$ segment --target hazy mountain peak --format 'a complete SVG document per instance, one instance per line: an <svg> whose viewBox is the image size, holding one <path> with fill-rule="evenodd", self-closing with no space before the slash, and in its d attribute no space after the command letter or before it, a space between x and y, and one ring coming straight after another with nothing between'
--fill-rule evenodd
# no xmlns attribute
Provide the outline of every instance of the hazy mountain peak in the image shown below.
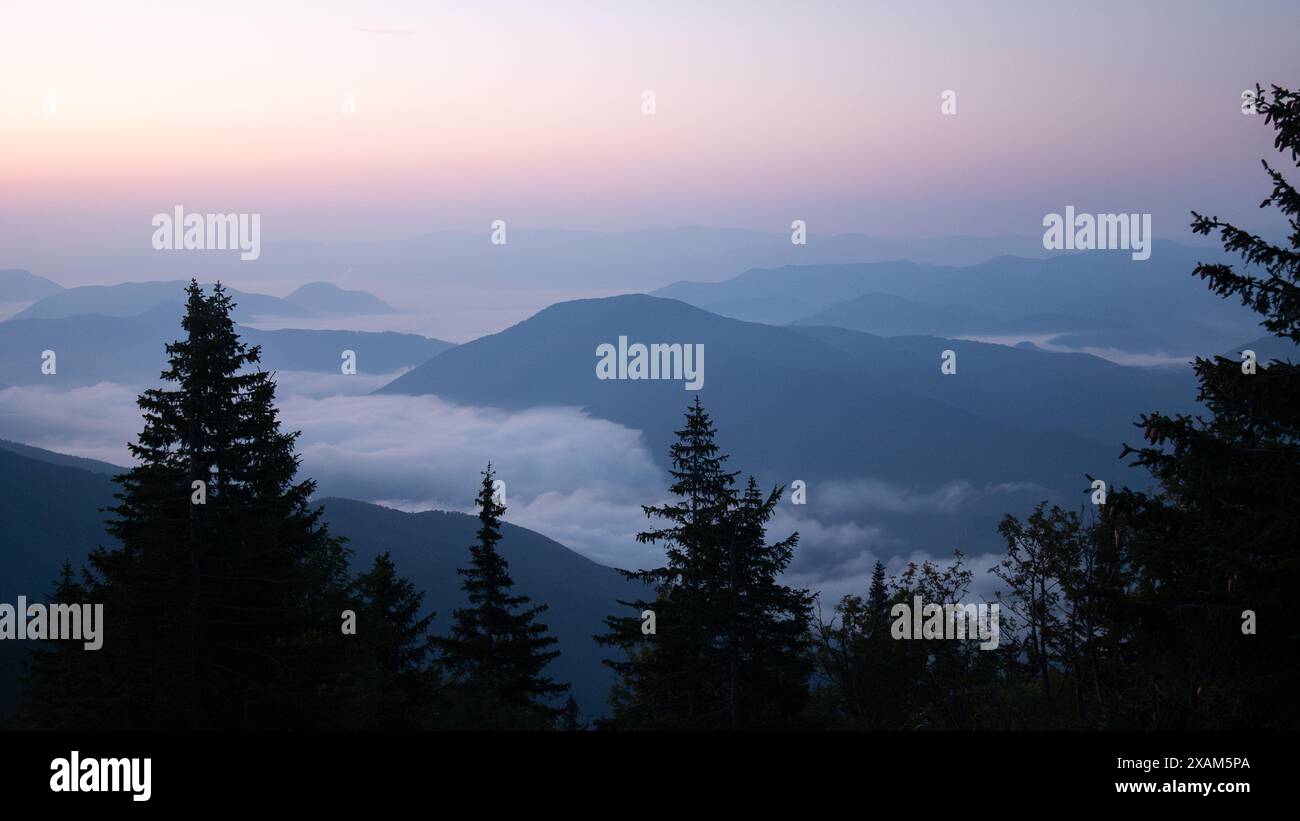
<svg viewBox="0 0 1300 821"><path fill-rule="evenodd" d="M0 269L0 303L13 302L22 302L40 299L63 290L62 286L46 278L34 274L24 269Z"/></svg>
<svg viewBox="0 0 1300 821"><path fill-rule="evenodd" d="M176 309L178 317L186 298L185 290L188 280L140 281L131 281L110 285L88 285L59 290L39 300L10 319L55 319L83 315L98 315L112 317L135 317L149 312L161 305L171 306ZM308 315L308 311L299 306L274 297L226 288L236 304L235 317L241 320L257 315L296 316Z"/></svg>
<svg viewBox="0 0 1300 821"><path fill-rule="evenodd" d="M318 316L366 315L395 313L393 308L366 290L345 290L329 282L317 281L308 283L298 288L284 298L285 301Z"/></svg>

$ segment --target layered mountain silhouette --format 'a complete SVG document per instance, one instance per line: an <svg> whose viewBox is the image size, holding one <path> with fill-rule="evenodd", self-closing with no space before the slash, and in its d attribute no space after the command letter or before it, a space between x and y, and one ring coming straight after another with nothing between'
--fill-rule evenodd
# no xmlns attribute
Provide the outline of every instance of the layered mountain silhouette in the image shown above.
<svg viewBox="0 0 1300 821"><path fill-rule="evenodd" d="M83 286L51 292L11 318L16 319L55 319L89 314L116 317L134 316L162 307L168 307L178 316L184 311L186 281L174 280ZM226 289L236 303L234 318L247 322L256 316L292 317L324 317L392 313L393 309L367 291L342 289L325 282L313 282L299 288L283 299L263 294Z"/></svg>
<svg viewBox="0 0 1300 821"><path fill-rule="evenodd" d="M1062 347L1090 347L1131 351L1170 351L1176 348L1174 343L1155 334L1120 324L1064 313L1038 314L1005 318L996 317L959 305L929 306L889 294L871 293L836 303L807 317L793 321L791 325L830 326L866 332L881 336L926 335L949 337L969 337L1008 340L1018 337L1043 337L1045 342Z"/></svg>
<svg viewBox="0 0 1300 821"><path fill-rule="evenodd" d="M382 393L433 394L456 402L516 409L544 405L577 406L591 414L644 432L656 456L662 459L692 393L679 381L597 380L597 346L627 337L627 342L704 344L706 381L699 393L721 430L721 442L739 467L783 484L795 479L843 480L866 476L909 484L952 478L980 483L1029 482L1056 489L1077 489L1085 472L1106 476L1125 473L1116 456L1139 411L1191 408L1192 384L1186 373L1127 369L1088 355L1061 355L931 337L883 338L841 329L772 326L726 318L677 301L641 295L559 303L508 329L447 351L381 388ZM958 352L958 374L943 376L939 367L944 349Z"/></svg>
<svg viewBox="0 0 1300 821"><path fill-rule="evenodd" d="M1018 430L1057 430L1071 432L1105 444L1134 439L1133 425L1138 412L1159 409L1174 412L1195 411L1196 383L1190 369L1163 371L1120 366L1095 356L1069 353L1056 354L1030 349L932 337L884 337L832 327L799 326L792 329L853 356L861 368L916 395L956 405L980 417L997 420ZM958 373L948 377L937 368L936 348L957 353Z"/></svg>
<svg viewBox="0 0 1300 821"><path fill-rule="evenodd" d="M833 304L802 319L796 320L791 324L819 326L832 326L868 332L880 336L920 335L955 335L977 332L977 329L992 327L999 320L959 306L930 306L889 294L874 292Z"/></svg>
<svg viewBox="0 0 1300 821"><path fill-rule="evenodd" d="M38 276L24 269L0 270L0 304L38 300L62 291L62 286L46 278Z"/></svg>
<svg viewBox="0 0 1300 821"><path fill-rule="evenodd" d="M83 460L15 443L0 442L0 515L6 523L0 559L0 601L12 601L21 594L33 601L45 600L64 560L80 567L90 549L113 543L103 530L101 509L112 504L115 487L108 473L122 470L106 463ZM641 592L611 569L592 562L538 533L506 523L498 549L509 563L517 591L550 605L544 622L559 639L562 654L548 669L548 674L573 684L573 692L586 717L602 714L612 677L600 661L610 655L590 638L604 630L603 617L621 610L615 600L634 598ZM434 632L445 633L452 621L452 610L465 604L456 568L466 565L478 518L455 512L405 513L350 499L329 498L318 501L325 507L325 520L333 533L347 537L354 568L366 568L380 551L391 551L400 572L426 593L425 607L436 612ZM14 708L18 694L18 660L23 650L20 642L0 642L0 719Z"/></svg>
<svg viewBox="0 0 1300 821"><path fill-rule="evenodd" d="M1286 339L1278 336L1268 335L1239 344L1223 352L1222 355L1231 359L1240 359L1242 351L1249 350L1254 351L1257 362L1262 364L1274 360L1294 362L1300 359L1300 347Z"/></svg>
<svg viewBox="0 0 1300 821"><path fill-rule="evenodd" d="M849 330L774 326L729 319L680 302L640 294L556 304L513 327L444 352L381 389L381 393L432 394L459 403L510 409L568 405L643 433L643 441L663 469L668 469L668 448L694 394L680 381L597 380L597 347L626 335L628 342L704 344L706 380L699 394L719 429L719 441L732 469L755 475L764 486L808 483L808 515L828 525L871 524L893 535L869 548L882 556L922 549L943 556L955 549L971 554L999 549L997 523L1004 512L1029 508L1044 498L1073 507L1087 502L1088 476L1144 487L1147 479L1118 458L1125 440L1135 441L1137 414L1151 410L1193 410L1194 387L1187 372L1125 368L1092 356L1056 354L932 337L882 338ZM860 482L880 483L912 500L902 503L852 489ZM941 374L941 353L957 352L958 374ZM794 572L817 572L813 557L796 556Z"/></svg>
<svg viewBox="0 0 1300 821"><path fill-rule="evenodd" d="M779 324L794 322L838 326L885 335L930 333L944 335L1068 334L1062 338L1075 347L1108 347L1176 354L1209 353L1259 333L1256 317L1243 307L1219 298L1207 290L1190 287L1188 280L1197 263L1219 261L1221 253L1158 240L1148 261L1136 261L1123 251L1065 253L1042 259L1003 256L979 264L959 267L922 265L911 262L793 266L753 269L725 282L679 282L654 292L656 296L678 299L735 318Z"/></svg>
<svg viewBox="0 0 1300 821"><path fill-rule="evenodd" d="M313 315L322 317L385 314L395 313L393 308L369 292L362 290L346 290L325 282L313 282L302 286L285 297L284 301L304 310Z"/></svg>
<svg viewBox="0 0 1300 821"><path fill-rule="evenodd" d="M528 288L589 289L597 282L601 288L636 290L652 289L680 279L720 279L757 266L849 263L904 259L933 264L972 264L1006 254L1033 257L1046 255L1039 236L953 236L910 239L853 234L823 235L813 226L806 245L793 246L789 230L763 231L692 226L611 233L581 230L531 230L511 225L507 245L490 244L487 225L478 231L437 231L400 240L327 242L290 240L264 242L258 260L242 261L237 255L198 253L186 255L185 269L203 281L241 277L243 281L299 283L325 278L361 276L342 272L373 272L397 292L440 285L465 284ZM166 254L100 254L95 257L96 274L111 279L173 277L176 259Z"/></svg>
<svg viewBox="0 0 1300 821"><path fill-rule="evenodd" d="M69 288L47 296L15 315L10 319L54 319L85 315L99 315L111 317L132 317L164 306L177 316L181 315L185 302L185 280L149 282L127 282L114 285L94 285ZM234 314L237 320L246 320L257 315L308 316L309 312L298 306L276 297L227 289L237 304Z"/></svg>
<svg viewBox="0 0 1300 821"><path fill-rule="evenodd" d="M684 381L602 381L596 377L597 347L625 336L632 343L704 344L705 384L698 392L719 429L719 444L732 458L729 467L756 475L765 487L806 481L811 515L831 524L869 521L907 540L872 547L886 553L916 548L938 553L991 551L998 547L997 522L1003 514L1049 498L1072 507L1087 502L1088 474L1110 483L1144 484L1145 478L1118 459L1122 443L1139 437L1132 423L1144 411L1195 411L1195 387L1188 371L1126 368L1092 356L1052 353L924 336L887 339L850 330L740 322L680 302L640 294L556 304L507 330L452 348L380 389L383 394L432 394L458 403L512 409L562 404L639 431L661 468L668 469L668 447L695 392L684 390ZM848 504L827 505L824 488L864 481L884 483L921 501L899 504L851 491L834 495ZM957 352L957 375L940 373L943 351ZM796 573L808 565L796 557Z"/></svg>
<svg viewBox="0 0 1300 821"><path fill-rule="evenodd" d="M6 439L0 439L0 450L7 451L46 463L74 468L111 477L124 471L121 466L99 460L65 454Z"/></svg>
<svg viewBox="0 0 1300 821"><path fill-rule="evenodd" d="M161 304L138 316L83 315L54 318L14 318L0 323L0 385L37 384L66 387L112 381L136 384L153 383L167 364L165 344L182 336L179 310L170 304ZM297 370L340 374L341 353L347 349L356 352L358 373L389 374L421 363L451 347L451 343L412 334L326 330L261 330L242 326L238 332L246 343L261 346L263 370ZM48 376L41 372L42 351L51 350L57 354L57 374Z"/></svg>

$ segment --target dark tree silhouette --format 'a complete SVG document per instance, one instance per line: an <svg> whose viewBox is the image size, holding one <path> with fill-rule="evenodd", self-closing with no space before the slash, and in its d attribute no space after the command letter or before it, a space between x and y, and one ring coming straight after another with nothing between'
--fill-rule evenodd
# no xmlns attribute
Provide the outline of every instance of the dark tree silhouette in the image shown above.
<svg viewBox="0 0 1300 821"><path fill-rule="evenodd" d="M741 495L733 487L736 474L725 472L712 423L697 397L671 450L674 503L643 507L647 516L664 520L666 526L638 534L638 542L664 544L668 564L654 570L620 571L629 579L647 584L654 593L654 599L619 603L634 609L635 615L607 617L610 632L596 638L603 644L621 649L624 658L605 661L620 677L610 697L614 712L604 727L731 729L795 725L804 709L812 667L810 630L812 594L780 585L777 580L792 558L798 534L768 546L764 534L783 490L778 487L765 497L751 478ZM643 634L643 612L654 611L656 635Z"/></svg>
<svg viewBox="0 0 1300 821"><path fill-rule="evenodd" d="M1296 727L1300 716L1294 695L1300 682L1300 609L1292 585L1300 565L1300 373L1292 361L1261 362L1254 374L1241 361L1218 356L1193 363L1208 418L1144 414L1139 423L1147 444L1124 450L1159 481L1160 491L1149 495L1128 490L1112 495L1107 518L1123 537L1137 576L1133 615L1135 649L1145 660L1143 698L1131 701L1149 723L1165 727ZM1205 236L1217 231L1226 251L1239 255L1245 264L1240 270L1224 263L1200 264L1193 272L1221 297L1235 296L1263 317L1261 326L1281 338L1300 342L1300 194L1265 160L1263 166L1274 187L1259 207L1276 207L1289 223L1288 245L1277 245L1224 221L1193 212L1192 230ZM1269 93L1257 87L1257 109L1276 132L1274 147L1300 166L1300 94L1274 85ZM1249 609L1258 617L1258 635L1243 634L1243 615Z"/></svg>
<svg viewBox="0 0 1300 821"><path fill-rule="evenodd" d="M454 679L454 719L462 727L485 729L540 729L553 727L564 711L549 702L568 691L568 684L558 684L542 674L547 665L560 651L547 649L558 642L536 618L548 608L545 604L530 606L528 596L512 594L513 582L508 573L508 564L495 547L501 539L500 518L506 508L496 501L492 468L490 463L484 473L477 500L480 524L477 542L470 547L470 566L459 569L470 606L455 610L451 636L437 640L443 664Z"/></svg>
<svg viewBox="0 0 1300 821"><path fill-rule="evenodd" d="M400 576L390 554L386 551L377 556L370 570L358 576L353 583L353 595L356 601L357 631L355 640L348 641L350 686L344 689L338 707L341 715L347 715L354 729L378 730L435 729L444 721L438 696L440 681L432 662L434 640L429 630L436 614L420 615L424 596L411 581Z"/></svg>
<svg viewBox="0 0 1300 821"><path fill-rule="evenodd" d="M147 390L137 400L146 420L138 441L130 446L139 465L115 478L121 488L107 528L121 546L91 553L92 595L105 604L105 646L76 666L80 674L93 677L106 699L79 725L136 728L285 728L318 724L315 696L328 688L321 678L338 669L338 618L346 603L346 551L319 523L320 510L308 504L315 483L296 480L295 434L280 431L271 376L257 369L259 350L240 343L230 316L234 304L219 283L209 295L194 281L188 286L183 339L167 346L169 365L160 377L171 386Z"/></svg>

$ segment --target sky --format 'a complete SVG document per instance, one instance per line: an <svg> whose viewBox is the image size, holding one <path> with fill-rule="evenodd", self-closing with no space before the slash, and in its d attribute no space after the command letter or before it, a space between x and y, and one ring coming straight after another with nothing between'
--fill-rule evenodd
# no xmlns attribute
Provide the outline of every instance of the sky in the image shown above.
<svg viewBox="0 0 1300 821"><path fill-rule="evenodd" d="M620 232L693 225L783 231L797 218L817 232L904 236L1040 234L1043 214L1064 209L1155 213L1157 224L1184 226L1194 206L1251 219L1262 193L1258 159L1271 153L1269 129L1241 111L1241 92L1259 82L1300 82L1300 3L1028 3L710 2L222 2L81 2L4 0L0 28L0 267L41 268L57 258L63 284L93 281L97 253L150 252L150 217L182 203L189 211L262 213L264 240L377 241L447 230L484 231L497 218L521 228ZM956 115L943 115L941 94L956 93ZM654 92L654 114L642 113L646 91Z"/></svg>

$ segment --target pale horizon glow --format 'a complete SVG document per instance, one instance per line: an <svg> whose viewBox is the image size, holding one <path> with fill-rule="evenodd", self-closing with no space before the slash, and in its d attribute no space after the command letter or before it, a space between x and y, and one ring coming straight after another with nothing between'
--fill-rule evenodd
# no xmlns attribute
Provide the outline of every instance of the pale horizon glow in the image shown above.
<svg viewBox="0 0 1300 821"><path fill-rule="evenodd" d="M72 281L93 281L94 248L137 248L141 221L180 202L190 210L258 212L274 230L267 240L373 241L451 230L483 230L496 218L519 228L618 231L698 225L781 231L799 217L815 232L906 236L1034 234L1043 213L1071 204L1096 210L1152 212L1165 225L1185 224L1190 208L1217 209L1249 221L1262 194L1258 158L1271 155L1270 132L1259 118L1240 114L1241 89L1300 80L1300 55L1292 43L1300 12L1293 3L1253 3L1248 10L1208 3L989 4L588 2L527 3L44 3L9 3L0 32L0 266L41 270L49 259ZM85 271L69 276L68 245L85 245ZM940 115L940 94L957 91L958 115ZM640 113L645 89L656 92L656 115ZM355 114L342 113L343 94L355 95ZM47 91L54 93L55 112L43 113Z"/></svg>

